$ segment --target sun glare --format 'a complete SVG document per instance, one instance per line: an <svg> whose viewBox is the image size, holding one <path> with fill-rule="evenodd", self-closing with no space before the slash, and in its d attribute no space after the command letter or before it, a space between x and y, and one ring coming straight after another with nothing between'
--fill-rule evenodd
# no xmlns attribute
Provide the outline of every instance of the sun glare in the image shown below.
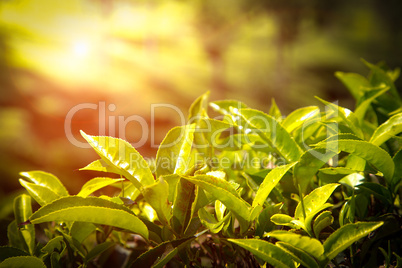
<svg viewBox="0 0 402 268"><path fill-rule="evenodd" d="M73 43L72 50L74 54L75 55L79 57L84 57L88 56L88 55L90 51L90 46L88 42L84 41L75 41L77 42Z"/></svg>

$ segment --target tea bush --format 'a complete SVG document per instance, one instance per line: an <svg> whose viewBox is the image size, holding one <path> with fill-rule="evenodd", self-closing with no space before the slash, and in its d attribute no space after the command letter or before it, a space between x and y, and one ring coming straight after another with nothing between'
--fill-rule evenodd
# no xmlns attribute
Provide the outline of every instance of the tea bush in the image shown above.
<svg viewBox="0 0 402 268"><path fill-rule="evenodd" d="M101 266L152 267L254 267L262 266L285 267L379 267L401 267L402 224L401 219L402 139L402 107L400 97L394 83L400 72L365 62L371 73L366 77L351 73L335 73L357 101L354 111L317 98L322 108L311 106L301 108L284 117L273 100L268 114L248 107L240 101L230 100L208 102L208 93L201 96L190 106L188 124L170 129L160 146L155 159L147 162L128 142L113 137L82 135L101 158L80 169L102 172L112 177L97 177L84 184L77 195L70 195L55 175L40 171L22 172L20 182L29 195L23 194L14 199L14 220L8 227L9 246L0 247L0 267L97 267ZM93 196L105 186L113 186L118 193L114 196ZM208 105L221 116L213 118L208 115ZM32 199L41 206L37 211L32 211Z"/></svg>

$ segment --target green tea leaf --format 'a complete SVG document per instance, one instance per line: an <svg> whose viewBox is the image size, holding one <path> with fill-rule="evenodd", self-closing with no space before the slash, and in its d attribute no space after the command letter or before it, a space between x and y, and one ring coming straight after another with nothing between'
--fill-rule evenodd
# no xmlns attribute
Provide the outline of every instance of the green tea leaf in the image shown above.
<svg viewBox="0 0 402 268"><path fill-rule="evenodd" d="M209 91L208 91L197 98L191 105L189 110L189 114L188 118L191 123L192 123L205 116L207 111L208 105L208 100L210 93Z"/></svg>
<svg viewBox="0 0 402 268"><path fill-rule="evenodd" d="M139 153L126 141L116 138L104 136L90 136L81 131L81 134L107 165L111 166L119 171L119 174L125 177L129 180L139 189L144 185L149 185L154 183L154 178L147 163Z"/></svg>
<svg viewBox="0 0 402 268"><path fill-rule="evenodd" d="M221 231L224 226L226 219L231 216L228 214L221 220L220 221L216 220L214 216L208 212L203 208L200 208L198 211L198 215L201 222L201 223L213 233L217 233Z"/></svg>
<svg viewBox="0 0 402 268"><path fill-rule="evenodd" d="M254 131L269 145L274 149L278 150L279 154L283 157L289 162L293 162L298 161L302 151L295 141L287 131L272 117L260 111L252 109L241 109L239 110L234 110L235 114L242 117L245 122L242 127L246 132L250 129Z"/></svg>
<svg viewBox="0 0 402 268"><path fill-rule="evenodd" d="M391 181L394 171L394 164L389 154L385 151L379 147L371 143L365 141L353 140L334 140L336 141L322 142L318 143L316 146L322 148L326 148L330 150L338 151L343 151L352 154L354 154L366 160L383 173L385 178L386 178L387 182Z"/></svg>
<svg viewBox="0 0 402 268"><path fill-rule="evenodd" d="M31 197L25 194L22 194L14 199L14 213L17 226L18 225L27 222L29 218L32 214ZM26 251L33 255L36 243L35 240L35 229L33 225L26 224L18 228L18 232L23 241L25 242L24 247Z"/></svg>
<svg viewBox="0 0 402 268"><path fill-rule="evenodd" d="M363 183L364 179L365 179L364 176L359 173L353 173L351 174L350 174L341 179L339 182L340 183L349 187L352 189L354 189L354 188L362 183Z"/></svg>
<svg viewBox="0 0 402 268"><path fill-rule="evenodd" d="M358 185L358 188L369 194L373 194L373 195L384 203L384 205L390 205L393 203L393 199L390 191L385 187L380 184L376 183L369 182L365 182L363 183Z"/></svg>
<svg viewBox="0 0 402 268"><path fill-rule="evenodd" d="M363 60L364 63L370 68L371 72L368 78L370 83L372 87L378 88L383 87L388 87L389 89L387 92L377 97L376 104L376 112L383 114L388 114L393 112L397 110L402 106L401 99L398 92L392 79L384 69L381 66L372 64L367 62Z"/></svg>
<svg viewBox="0 0 402 268"><path fill-rule="evenodd" d="M51 267L54 268L61 268L62 266L60 264L60 259L61 257L59 253L55 252L51 253L50 257Z"/></svg>
<svg viewBox="0 0 402 268"><path fill-rule="evenodd" d="M1 246L0 249L0 263L6 259L12 257L24 256L28 256L30 255L26 252L20 249L8 246Z"/></svg>
<svg viewBox="0 0 402 268"><path fill-rule="evenodd" d="M240 101L234 100L223 100L219 101L215 101L210 103L209 105L216 111L224 115L230 115L231 113L231 107L234 108L240 109L245 108L247 108L247 105Z"/></svg>
<svg viewBox="0 0 402 268"><path fill-rule="evenodd" d="M360 127L360 123L358 119L353 112L348 109L326 101L318 97L315 97L319 100L324 104L331 109L335 116L337 116L341 117L346 126L350 128L353 132L356 135L360 138L363 139L364 137L363 133Z"/></svg>
<svg viewBox="0 0 402 268"><path fill-rule="evenodd" d="M337 153L333 151L321 148L316 149L311 149L305 152L300 158L299 162L295 165L293 175L297 183L300 185L302 193L306 193L313 178L320 168L324 166L330 159L337 155Z"/></svg>
<svg viewBox="0 0 402 268"><path fill-rule="evenodd" d="M335 183L333 184L328 184L324 186L315 189L309 194L303 198L306 217L313 215L323 208L320 208L324 205L333 192L339 185L340 184ZM296 208L295 213L295 218L298 219L304 219L301 202L300 201Z"/></svg>
<svg viewBox="0 0 402 268"><path fill-rule="evenodd" d="M20 184L22 185L35 200L39 205L43 206L47 204L52 202L60 197L50 189L44 186L39 185L25 181L26 180L19 179Z"/></svg>
<svg viewBox="0 0 402 268"><path fill-rule="evenodd" d="M282 121L282 125L286 130L286 131L290 133L294 130L302 126L306 121L308 119L318 115L320 112L319 108L316 106L307 106L309 107L304 107L296 110L291 113Z"/></svg>
<svg viewBox="0 0 402 268"><path fill-rule="evenodd" d="M48 241L48 242L41 250L41 252L43 252L47 254L50 254L56 250L61 251L62 248L64 243L63 240L64 239L63 236L57 236L52 239Z"/></svg>
<svg viewBox="0 0 402 268"><path fill-rule="evenodd" d="M284 250L289 254L290 254L293 259L294 260L299 263L306 267L317 268L319 267L318 264L314 258L309 255L308 254L308 253L290 244L283 242L277 242L276 245Z"/></svg>
<svg viewBox="0 0 402 268"><path fill-rule="evenodd" d="M171 206L168 200L169 194L169 186L167 182L162 178L164 177L159 177L159 180L155 183L151 185L147 186L142 189L142 192L146 200L152 207L156 212L160 221L161 221L163 225L168 225L171 217Z"/></svg>
<svg viewBox="0 0 402 268"><path fill-rule="evenodd" d="M196 185L195 190L195 198L191 208L191 218L193 218L195 214L196 216L198 211L198 210L211 203L216 200L211 194L203 190L204 189Z"/></svg>
<svg viewBox="0 0 402 268"><path fill-rule="evenodd" d="M276 103L274 98L272 98L271 101L271 106L269 111L269 115L273 117L274 118L279 122L283 121L282 120L282 115L279 108Z"/></svg>
<svg viewBox="0 0 402 268"><path fill-rule="evenodd" d="M389 87L381 87L378 89L372 90L367 93L368 96L364 96L364 98L362 98L354 112L356 116L361 124L364 123L364 118L368 109L369 109L372 102L378 97L382 95L387 91L389 90Z"/></svg>
<svg viewBox="0 0 402 268"><path fill-rule="evenodd" d="M63 232L61 232L61 234L63 237L63 238L69 249L71 249L74 253L79 255L84 259L87 252L83 244L79 243L79 242L69 235Z"/></svg>
<svg viewBox="0 0 402 268"><path fill-rule="evenodd" d="M280 212L280 207L283 205L280 203L273 206L269 206L262 210L258 217L256 221L255 234L255 236L262 237L266 231L267 232L272 231L275 227L274 223L271 221L271 217L275 214Z"/></svg>
<svg viewBox="0 0 402 268"><path fill-rule="evenodd" d="M277 213L279 214L275 214L270 218L273 223L277 225L282 225L287 226L293 228L301 227L297 225L294 221L294 218L286 214L281 214Z"/></svg>
<svg viewBox="0 0 402 268"><path fill-rule="evenodd" d="M21 234L20 233L16 220L13 220L7 227L7 232L8 244L13 247L17 248L26 252L29 252L28 248Z"/></svg>
<svg viewBox="0 0 402 268"><path fill-rule="evenodd" d="M192 204L195 198L195 185L192 183L182 178L181 177L177 185L176 196L173 205L173 209L172 226L176 232L182 234L185 230L189 223L191 218L191 212Z"/></svg>
<svg viewBox="0 0 402 268"><path fill-rule="evenodd" d="M88 222L81 222L75 221L77 222L73 222L70 228L70 231L69 235L71 236L75 239L80 243L82 243L90 234L96 230L96 226L92 223Z"/></svg>
<svg viewBox="0 0 402 268"><path fill-rule="evenodd" d="M356 173L356 171L349 168L341 167L326 167L319 169L318 176L321 182L325 183L323 184L333 183L337 182L346 176L350 174Z"/></svg>
<svg viewBox="0 0 402 268"><path fill-rule="evenodd" d="M348 89L355 99L358 100L363 96L364 91L371 87L371 85L367 78L355 73L350 73L336 72L335 75Z"/></svg>
<svg viewBox="0 0 402 268"><path fill-rule="evenodd" d="M402 113L398 113L390 118L385 122L378 127L373 134L370 140L371 143L378 146L382 145L385 142L389 139L402 132Z"/></svg>
<svg viewBox="0 0 402 268"><path fill-rule="evenodd" d="M42 261L42 260L36 257L30 256L19 256L17 257L11 257L6 259L2 262L0 264L0 268L8 268L12 267L25 268L46 268L45 264Z"/></svg>
<svg viewBox="0 0 402 268"><path fill-rule="evenodd" d="M329 260L331 260L337 256L341 252L347 248L356 241L366 236L371 232L383 225L383 222L359 222L355 223L347 224L338 229L327 238L323 245L326 258Z"/></svg>
<svg viewBox="0 0 402 268"><path fill-rule="evenodd" d="M121 175L121 173L119 170L119 169L112 165L110 165L102 159L99 159L92 162L86 166L82 168L79 169L80 171L87 170L104 172L113 173Z"/></svg>
<svg viewBox="0 0 402 268"><path fill-rule="evenodd" d="M230 210L236 215L247 221L248 221L250 210L250 205L242 199L231 184L225 180L213 176L205 175L199 175L192 177L185 177L185 179L201 187L204 191L208 192L212 195L218 200L219 200Z"/></svg>
<svg viewBox="0 0 402 268"><path fill-rule="evenodd" d="M102 177L98 177L100 178L94 178L85 183L82 187L80 191L77 195L79 196L86 197L98 190L105 187L120 181L122 181L125 179L117 179Z"/></svg>
<svg viewBox="0 0 402 268"><path fill-rule="evenodd" d="M297 162L281 166L279 166L275 168L269 172L260 186L254 198L252 205L252 207L256 207L258 205L263 205L268 196L272 190L280 180Z"/></svg>
<svg viewBox="0 0 402 268"><path fill-rule="evenodd" d="M256 256L260 258L264 261L267 262L275 267L282 268L291 268L296 267L292 259L291 260L291 255L281 248L274 245L266 241L257 239L229 239L227 240L249 251Z"/></svg>
<svg viewBox="0 0 402 268"><path fill-rule="evenodd" d="M324 248L320 241L314 238L309 237L286 231L275 231L268 233L267 236L273 237L279 240L287 243L293 245L293 246L306 252L312 256L318 257L323 255L324 251Z"/></svg>
<svg viewBox="0 0 402 268"><path fill-rule="evenodd" d="M220 140L220 135L226 130L232 127L233 126L225 122L213 119L200 119L199 122L196 133L203 133L205 137L205 139L207 143L202 145L204 146L211 147L216 147L220 149L226 148L230 146L233 146L233 140L231 140L232 136L231 136L226 140L223 142L221 138ZM200 146L200 144L197 144L197 150Z"/></svg>
<svg viewBox="0 0 402 268"><path fill-rule="evenodd" d="M380 66L372 64L364 60L362 60L364 64L370 68L371 69L371 73L369 79L370 82L372 86L378 86L382 84L384 84L389 87L390 87L390 91L389 93L393 96L389 96L394 99L394 103L395 105L400 104L400 97L396 88L391 78L387 73L387 72L380 67Z"/></svg>
<svg viewBox="0 0 402 268"><path fill-rule="evenodd" d="M330 211L324 211L318 215L314 221L313 228L314 233L317 238L319 237L319 235L323 229L331 225L332 224L334 219Z"/></svg>
<svg viewBox="0 0 402 268"><path fill-rule="evenodd" d="M88 253L85 257L85 258L84 262L87 263L94 259L94 258L115 245L116 245L116 243L112 241L108 241L97 245L90 251Z"/></svg>
<svg viewBox="0 0 402 268"><path fill-rule="evenodd" d="M42 207L30 216L30 222L34 224L50 221L73 221L90 222L96 224L101 224L108 225L128 230L141 235L147 239L148 237L148 230L145 224L138 218L134 214L131 210L122 205L117 204L111 201L96 197L85 197L72 196L68 197L64 197Z"/></svg>
<svg viewBox="0 0 402 268"><path fill-rule="evenodd" d="M126 267L155 267L153 266L162 261L167 263L171 258L173 258L176 253L177 255L177 250L175 251L175 249L192 241L196 237L192 236L194 237L189 237L181 239L169 241L164 242L153 248L147 251L141 255ZM174 255L168 254L173 251L175 253Z"/></svg>
<svg viewBox="0 0 402 268"><path fill-rule="evenodd" d="M190 155L192 145L194 137L195 124L177 127L170 130L160 145L157 153L156 160L156 176L166 175L173 174L183 175L189 167L191 162Z"/></svg>
<svg viewBox="0 0 402 268"><path fill-rule="evenodd" d="M20 175L26 178L33 183L47 188L54 192L55 193L59 196L68 196L69 194L65 187L64 186L57 177L52 174L46 172L40 171L30 171L28 172L21 172Z"/></svg>
<svg viewBox="0 0 402 268"><path fill-rule="evenodd" d="M176 194L177 186L178 181L179 183L180 175L174 174L170 174L172 175L167 175L161 176L168 184L169 189L169 193L168 198L169 202L173 203L174 202L174 198Z"/></svg>

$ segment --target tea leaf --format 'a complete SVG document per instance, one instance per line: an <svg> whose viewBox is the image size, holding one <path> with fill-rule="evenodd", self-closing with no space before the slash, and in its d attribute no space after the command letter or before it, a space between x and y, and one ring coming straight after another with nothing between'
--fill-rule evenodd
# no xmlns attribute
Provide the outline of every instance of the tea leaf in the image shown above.
<svg viewBox="0 0 402 268"><path fill-rule="evenodd" d="M359 222L347 224L341 227L331 234L323 244L324 248L325 255L328 260L332 260L334 258L340 253L356 241L366 236L371 232L383 225L383 222Z"/></svg>
<svg viewBox="0 0 402 268"><path fill-rule="evenodd" d="M90 251L88 253L85 257L85 258L84 262L87 263L94 259L97 256L115 245L115 243L116 242L108 241L97 245Z"/></svg>
<svg viewBox="0 0 402 268"><path fill-rule="evenodd" d="M319 148L315 149L311 149L305 152L300 158L299 162L297 162L294 168L294 177L297 183L300 185L302 193L306 193L311 182L314 176L322 166L323 166L333 157L338 154L336 152L326 149Z"/></svg>
<svg viewBox="0 0 402 268"><path fill-rule="evenodd" d="M275 226L272 220L271 222L271 218L274 214L279 213L280 209L280 207L283 205L280 203L273 206L269 206L262 210L256 221L255 234L255 236L262 237L266 231L267 232L272 231L275 227Z"/></svg>
<svg viewBox="0 0 402 268"><path fill-rule="evenodd" d="M215 101L210 103L209 105L216 111L224 115L230 115L231 113L231 107L234 108L240 109L245 108L247 108L247 105L240 101L234 100L223 100L219 101Z"/></svg>
<svg viewBox="0 0 402 268"><path fill-rule="evenodd" d="M54 249L61 251L62 248L64 243L63 240L63 236L56 236L47 243L41 250L41 252L43 252L47 254L50 254L56 250Z"/></svg>
<svg viewBox="0 0 402 268"><path fill-rule="evenodd" d="M6 259L11 257L24 256L28 256L30 255L26 252L20 249L8 246L1 246L0 249L0 263Z"/></svg>
<svg viewBox="0 0 402 268"><path fill-rule="evenodd" d="M316 147L325 148L336 151L344 151L351 154L354 154L368 161L375 167L384 174L384 176L389 183L392 178L394 171L394 164L389 154L385 151L379 147L371 143L365 141L355 140L335 140L333 141L325 142L321 142L316 145Z"/></svg>
<svg viewBox="0 0 402 268"><path fill-rule="evenodd" d="M39 185L25 181L26 180L19 179L20 184L22 185L35 200L39 205L43 206L47 204L52 202L60 197L54 192L50 189L44 186Z"/></svg>
<svg viewBox="0 0 402 268"><path fill-rule="evenodd" d="M192 145L194 137L195 124L172 128L165 137L160 146L157 153L156 160L156 176L166 175L173 174L183 175L189 167L191 162L190 155Z"/></svg>
<svg viewBox="0 0 402 268"><path fill-rule="evenodd" d="M228 214L221 220L220 221L216 220L214 216L208 212L203 208L200 208L198 211L198 215L202 224L207 228L213 233L217 233L221 231L224 226L226 219L231 216Z"/></svg>
<svg viewBox="0 0 402 268"><path fill-rule="evenodd" d="M107 164L103 159L99 159L92 162L86 166L82 168L79 169L80 171L85 170L97 171L104 172L113 173L121 175L121 173L119 170L119 169L112 165Z"/></svg>
<svg viewBox="0 0 402 268"><path fill-rule="evenodd" d="M302 151L295 141L287 131L272 117L260 111L252 109L241 109L239 110L234 110L235 113L243 118L245 122L242 127L245 131L246 130L250 129L254 131L269 145L273 148L278 150L279 154L283 157L289 162L294 162L298 160L302 152Z"/></svg>
<svg viewBox="0 0 402 268"><path fill-rule="evenodd" d="M69 194L67 190L57 177L52 174L46 172L40 171L31 171L27 172L21 172L20 175L26 178L33 183L43 186L50 189L54 192L59 196L68 196Z"/></svg>
<svg viewBox="0 0 402 268"><path fill-rule="evenodd" d="M141 235L147 239L148 237L148 230L144 223L138 218L134 214L131 210L121 205L115 203L111 201L96 197L85 197L72 196L68 197L64 197L42 207L30 216L30 223L36 224L49 221L75 221L88 222L113 226L128 230Z"/></svg>
<svg viewBox="0 0 402 268"><path fill-rule="evenodd" d="M389 90L389 87L384 87L385 85L377 89L373 89L366 93L364 97L360 99L357 107L354 112L356 116L359 120L359 122L364 123L364 118L367 111L370 107L371 103L378 97L382 95L387 91Z"/></svg>
<svg viewBox="0 0 402 268"><path fill-rule="evenodd" d="M286 131L290 133L294 130L302 126L306 121L308 119L318 115L320 111L318 107L316 106L310 106L306 107L300 108L291 113L282 121L282 125L286 130Z"/></svg>
<svg viewBox="0 0 402 268"><path fill-rule="evenodd" d="M18 225L27 222L29 218L32 214L31 197L25 194L22 194L14 199L14 213L17 226ZM24 242L24 247L26 251L33 255L36 243L35 240L35 229L33 225L26 224L18 228L18 233L25 243Z"/></svg>
<svg viewBox="0 0 402 268"><path fill-rule="evenodd" d="M275 214L270 218L273 223L277 225L282 225L287 226L292 228L296 228L299 226L294 222L294 218L286 214Z"/></svg>
<svg viewBox="0 0 402 268"><path fill-rule="evenodd" d="M330 211L324 211L318 215L314 221L313 228L314 233L317 238L318 238L321 231L325 228L332 224L334 219L332 216Z"/></svg>
<svg viewBox="0 0 402 268"><path fill-rule="evenodd" d="M309 236L304 236L286 231L275 231L268 233L267 236L273 237L279 240L287 243L293 245L293 246L306 252L312 256L318 257L323 255L324 251L324 248L320 241L314 238L308 237Z"/></svg>
<svg viewBox="0 0 402 268"><path fill-rule="evenodd" d="M201 187L204 191L208 192L212 195L218 200L219 200L230 210L236 215L247 221L248 221L250 210L250 205L241 198L231 184L225 180L217 178L213 176L205 175L198 175L193 177L185 177L185 179Z"/></svg>
<svg viewBox="0 0 402 268"><path fill-rule="evenodd" d="M317 268L319 267L318 264L314 258L312 257L306 252L288 243L282 242L278 242L274 245L276 245L284 250L291 255L294 260L299 263L306 267Z"/></svg>
<svg viewBox="0 0 402 268"><path fill-rule="evenodd" d="M358 100L363 96L364 89L370 88L371 86L370 82L363 76L359 74L354 73L350 73L336 72L335 75L348 89L355 99Z"/></svg>
<svg viewBox="0 0 402 268"><path fill-rule="evenodd" d="M318 97L316 97L316 98L332 110L332 113L336 116L340 116L347 127L349 127L353 132L356 135L360 138L363 139L364 137L363 133L360 127L360 123L358 119L353 112L346 108L344 108L333 103L328 102Z"/></svg>
<svg viewBox="0 0 402 268"><path fill-rule="evenodd" d="M162 262L162 261L166 264L177 252L177 248L181 245L185 245L193 240L195 237L186 238L164 242L153 248L147 251L141 255L126 267L154 267L156 261ZM170 252L174 252L174 254L169 254Z"/></svg>
<svg viewBox="0 0 402 268"><path fill-rule="evenodd" d="M283 121L282 120L282 115L279 108L276 103L274 98L272 98L271 101L271 106L269 111L269 115L273 117L274 118L279 122Z"/></svg>
<svg viewBox="0 0 402 268"><path fill-rule="evenodd" d="M80 191L77 195L78 196L86 197L98 190L105 187L120 181L122 181L125 179L117 179L102 177L98 177L100 178L94 178L85 183L82 187Z"/></svg>
<svg viewBox="0 0 402 268"><path fill-rule="evenodd" d="M152 207L156 212L160 221L161 221L163 225L169 225L169 221L171 217L171 206L168 200L169 194L169 186L167 182L162 178L164 177L159 177L159 180L155 183L151 185L145 186L142 190L145 199Z"/></svg>
<svg viewBox="0 0 402 268"><path fill-rule="evenodd" d="M385 122L378 127L373 134L370 140L371 143L378 146L382 145L385 142L389 139L398 134L402 131L402 113L400 113L395 115L390 118Z"/></svg>
<svg viewBox="0 0 402 268"><path fill-rule="evenodd" d="M293 163L276 167L268 173L261 185L260 185L252 204L252 207L256 207L258 205L263 205L268 196L272 190L280 180L297 162Z"/></svg>
<svg viewBox="0 0 402 268"><path fill-rule="evenodd" d="M303 198L304 203L304 207L306 215L306 218L311 215L314 215L321 210L322 210L322 206L325 205L326 202L333 192L339 185L340 184L335 183L333 184L328 184L324 186L315 189L308 195ZM302 208L301 202L300 201L296 208L295 213L295 217L296 219L300 219L304 218Z"/></svg>
<svg viewBox="0 0 402 268"><path fill-rule="evenodd" d="M191 123L193 123L193 121L196 121L201 118L205 116L206 114L208 106L208 100L210 93L209 91L205 93L197 98L191 105L189 110L189 114L188 118Z"/></svg>
<svg viewBox="0 0 402 268"><path fill-rule="evenodd" d="M81 134L107 165L113 166L118 172L129 180L139 189L144 185L149 185L154 183L154 178L147 163L139 153L127 142L121 139L103 136L90 136L81 131Z"/></svg>
<svg viewBox="0 0 402 268"><path fill-rule="evenodd" d="M296 267L292 259L291 260L291 255L281 248L274 245L266 241L257 239L229 239L227 240L249 251L266 262L267 262L275 267L282 268L294 268Z"/></svg>
<svg viewBox="0 0 402 268"><path fill-rule="evenodd" d="M190 221L191 217L191 210L192 204L195 198L195 185L192 183L182 178L181 177L177 185L176 196L173 205L173 209L172 226L177 233L183 233Z"/></svg>
<svg viewBox="0 0 402 268"><path fill-rule="evenodd" d="M2 262L0 264L0 268L8 268L12 267L25 268L46 268L45 264L42 261L42 260L36 257L30 256L19 256L17 257L11 257L6 259Z"/></svg>

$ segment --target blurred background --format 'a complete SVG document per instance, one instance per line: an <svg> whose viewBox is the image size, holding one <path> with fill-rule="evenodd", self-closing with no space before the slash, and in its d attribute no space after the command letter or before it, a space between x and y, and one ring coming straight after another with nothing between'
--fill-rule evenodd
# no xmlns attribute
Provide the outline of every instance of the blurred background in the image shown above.
<svg viewBox="0 0 402 268"><path fill-rule="evenodd" d="M92 149L76 147L67 139L65 129L65 117L70 114L72 137L78 142L83 142L78 130L94 135L103 134L124 138L133 144L143 144L136 149L146 157L156 156L156 148L152 147L150 136L154 134L154 143L158 144L171 127L181 124L179 113L172 108L159 106L151 110L151 104L171 104L180 109L187 117L187 110L194 99L209 90L212 100L225 99L238 99L253 107L267 112L274 97L284 115L301 106L316 105L315 95L330 101L339 101L340 105L353 108L354 101L343 86L334 76L335 71L356 72L366 75L368 71L360 59L375 63L383 60L392 68L402 66L402 2L398 0L383 1L377 0L344 1L326 0L297 1L293 0L223 0L219 1L205 0L186 1L182 0L74 0L64 1L42 0L1 0L0 8L0 196L21 188L18 182L19 172L40 169L57 175L72 194L76 194L87 179L96 175L78 169L98 158ZM154 129L147 127L154 116ZM397 86L401 90L401 79Z"/></svg>

